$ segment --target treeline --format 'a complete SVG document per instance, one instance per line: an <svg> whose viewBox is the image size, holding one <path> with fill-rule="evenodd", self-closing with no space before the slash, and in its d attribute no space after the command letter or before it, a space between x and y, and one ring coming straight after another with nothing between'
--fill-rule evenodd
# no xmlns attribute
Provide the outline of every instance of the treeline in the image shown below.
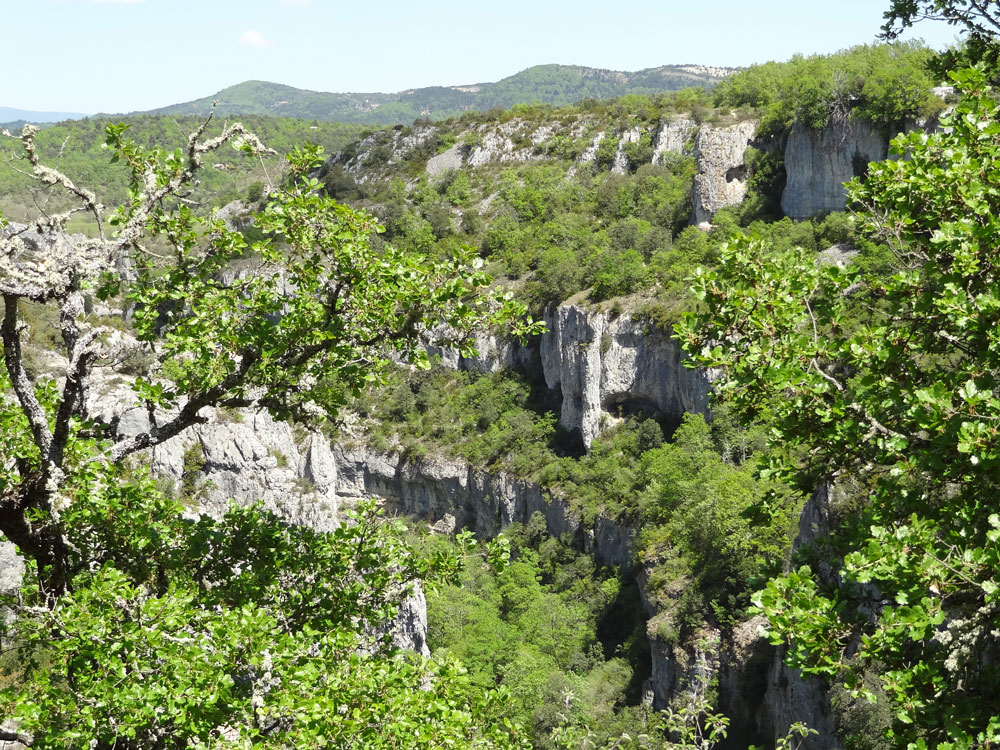
<svg viewBox="0 0 1000 750"><path fill-rule="evenodd" d="M770 62L752 66L722 82L713 92L713 102L717 107L746 108L754 111L761 119L760 133L786 132L796 120L811 128L821 128L834 118L863 117L887 129L900 129L907 118L928 117L941 109L942 101L930 91L938 81L930 69L936 53L919 42L901 43L862 45L831 55L795 56L787 62Z"/></svg>

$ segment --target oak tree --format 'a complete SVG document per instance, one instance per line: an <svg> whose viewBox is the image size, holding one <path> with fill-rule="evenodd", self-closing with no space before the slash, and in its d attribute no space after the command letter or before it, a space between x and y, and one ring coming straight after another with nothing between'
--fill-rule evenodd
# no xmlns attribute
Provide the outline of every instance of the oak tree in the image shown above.
<svg viewBox="0 0 1000 750"><path fill-rule="evenodd" d="M425 341L469 349L465 335L476 326L507 324L515 334L538 330L510 296L494 291L467 249L438 260L369 243L377 222L325 196L313 174L321 159L318 149L306 146L288 155L288 177L270 188L252 243L218 217L197 214L186 199L208 153L232 145L257 158L267 147L238 123L209 139L207 120L179 151L149 150L128 140L125 126L108 126L107 145L132 176L129 201L109 211L90 191L38 159L31 125L20 134L25 172L68 197L72 207L19 226L0 221L0 344L0 530L27 560L25 585L4 601L15 616L1 618L0 737L37 748L364 747L518 746L516 730L497 724L491 696L473 696L457 665L400 654L375 626L392 615L402 595L434 566L417 560L370 508L328 535L290 526L255 509L235 509L223 520L190 520L129 459L204 420L207 407L266 409L279 417L333 417L346 395L376 381L394 356L426 364ZM147 429L129 432L92 414L91 374L137 348L154 364L134 382L135 401L146 413ZM23 315L28 304L52 308L66 367L62 376L29 376ZM134 308L131 337L87 314L87 300L125 299ZM82 212L97 226L93 237L66 234L65 225Z"/></svg>
<svg viewBox="0 0 1000 750"><path fill-rule="evenodd" d="M806 671L844 680L855 696L887 703L894 718L889 733L896 746L985 747L1000 738L995 696L1000 688L1000 435L1000 261L1000 110L983 70L973 69L952 75L963 97L939 131L898 136L892 147L905 158L870 165L866 181L850 183L849 196L862 231L893 253L893 269L886 274L865 274L856 268L818 263L814 254L797 248L777 253L750 238L736 240L723 250L718 270L699 273L694 289L708 310L688 318L678 331L696 362L722 371L716 392L746 418L763 418L781 452L771 468L807 489L825 481L853 487L857 505L835 532L823 565L803 566L771 581L758 598L775 642L787 643L790 662Z"/></svg>

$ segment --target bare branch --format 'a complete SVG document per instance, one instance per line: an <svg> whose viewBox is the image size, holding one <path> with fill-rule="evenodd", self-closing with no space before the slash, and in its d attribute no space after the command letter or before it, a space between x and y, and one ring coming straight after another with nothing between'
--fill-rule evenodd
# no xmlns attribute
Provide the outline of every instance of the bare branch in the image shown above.
<svg viewBox="0 0 1000 750"><path fill-rule="evenodd" d="M52 443L52 437L44 410L38 401L23 365L23 355L17 321L18 315L18 297L10 295L4 295L5 309L4 318L0 329L4 350L4 361L14 392L29 423L35 443L40 449L43 459L49 455Z"/></svg>

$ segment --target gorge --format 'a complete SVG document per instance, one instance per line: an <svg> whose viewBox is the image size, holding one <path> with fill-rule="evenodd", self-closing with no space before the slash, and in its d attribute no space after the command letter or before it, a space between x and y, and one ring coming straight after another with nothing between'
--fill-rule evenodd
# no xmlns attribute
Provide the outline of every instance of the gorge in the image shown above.
<svg viewBox="0 0 1000 750"><path fill-rule="evenodd" d="M689 325L705 299L725 299L726 288L712 284L747 264L766 280L723 310L747 309L763 341L819 342L829 307L852 309L854 286L837 287L839 296L823 291L855 272L882 280L893 266L884 248L863 235L841 212L848 205L843 180L867 175L889 153L888 134L920 119L929 132L948 92L922 93L901 118L871 107L810 122L808 112L749 106L740 87L745 78L721 86L711 108L704 92L630 98L558 109L522 106L502 112L378 129L323 162L301 150L292 159L298 182L248 192L217 214L206 235L211 252L200 255L184 209L162 217L146 193L138 203L179 263L156 270L154 264L114 265L114 274L74 252L95 253L105 246L81 236L62 235L53 247L31 240L31 233L15 223L4 229L9 262L18 264L18 285L51 273L74 278L68 268L92 274L91 287L51 282L66 299L59 317L31 287L6 294L27 300L4 319L5 349L12 369L11 393L29 406L36 386L45 405L25 411L43 460L53 440L106 440L103 450L136 456L115 467L127 480L149 469L158 502L180 503L183 523L151 525L166 540L137 555L138 584L118 599L124 612L170 594L176 561L218 543L215 528L275 514L282 539L345 533L347 515L373 498L390 518L404 518L409 541L426 553L468 543L463 530L475 532L485 551L469 555L473 566L493 556L488 540L513 539L513 569L465 568L460 575L478 576L481 609L445 609L455 576L403 601L390 638L378 646L378 628L371 637L372 662L362 648L337 645L337 665L373 665L428 689L398 693L429 699L433 690L480 694L538 709L514 717L536 748L613 745L628 732L678 731L655 724L670 711L709 706L730 721L728 738L719 747L780 746L802 720L814 733L795 743L806 750L875 745L893 721L833 684L837 679L803 678L784 659L802 659L801 651L771 645L752 594L804 563L832 590L841 585L830 540L854 519L866 492L849 472L810 466L794 482L778 482L780 458L767 438L787 425L767 422L779 412L788 424L852 423L850 403L838 413L808 410L848 388L837 379L851 369L824 370L826 351L790 360L806 372L786 388L816 382L817 397L797 413L781 396L741 405L755 419L738 421L726 403L709 401L713 383L732 388L734 370L754 385L778 377L769 365L775 349L758 356L759 368L723 359L724 350L755 342L742 320L716 338L698 339ZM556 672L513 653L489 655L510 662L494 674L448 664L464 643L444 641L427 623L455 612L449 638L469 638L493 605L505 617L527 605L527 591L561 595L588 612L588 632ZM281 577L281 569L259 572L240 552L284 549L265 533L237 538L228 570L218 551L204 555L185 602L197 595L220 611L247 612L240 600L219 604L217 590L247 593L246 575ZM80 523L72 503L54 490L65 476L42 461L44 482L28 472L33 454L11 452L1 469L25 504L52 495L42 514L26 515L21 544L36 544L30 524ZM245 705L255 709L293 683L273 680L271 649L238 655L234 686L251 685ZM84 578L115 569L100 534L136 509L127 500L83 521L103 562L79 563L72 574ZM331 644L291 616L285 621L296 660ZM54 373L71 396L46 434L46 373ZM417 662L390 650L393 668L377 661L388 642L433 658L434 677L406 671ZM364 305L344 311L344 282L328 283L327 269L363 280ZM58 570L28 561L41 595L70 589ZM800 318L786 329L753 313L806 302ZM346 589L364 598L365 571L383 572L383 560L361 557ZM16 600L20 566L4 545L0 584ZM293 601L316 580L310 572L266 591ZM371 214L325 206L324 222L299 221L329 194ZM120 478L88 480L63 494L111 493ZM352 721L333 691L326 699L325 721ZM82 349L72 319L103 332ZM414 560L387 536L378 542L407 565ZM799 252L797 273L767 277ZM7 399L5 424L21 424L14 399ZM521 337L486 326L520 321ZM967 399L983 398L987 383L963 387ZM878 586L859 586L852 596L879 599ZM286 708L281 720L292 727L306 711ZM686 367L691 359L721 362L713 370ZM600 688L601 668L615 673L615 687ZM851 330L856 321L836 318L829 331ZM482 731L500 731L495 707ZM868 436L894 437L880 421ZM481 265L498 281L488 291Z"/></svg>

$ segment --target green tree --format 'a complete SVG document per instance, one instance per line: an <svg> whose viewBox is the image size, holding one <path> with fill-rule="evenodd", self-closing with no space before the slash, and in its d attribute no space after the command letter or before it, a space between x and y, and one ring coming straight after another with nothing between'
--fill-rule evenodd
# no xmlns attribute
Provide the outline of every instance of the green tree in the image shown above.
<svg viewBox="0 0 1000 750"><path fill-rule="evenodd" d="M267 149L239 123L204 141L205 123L176 152L148 149L125 138L125 126L109 126L106 142L132 175L130 198L108 217L95 195L40 161L34 148L35 127L27 126L20 139L36 180L63 189L79 206L23 226L3 224L0 246L0 294L2 301L0 387L0 529L28 560L29 580L9 603L18 616L0 636L20 677L0 692L1 714L16 726L0 736L40 748L70 747L311 746L371 747L493 743L471 718L476 710L461 681L436 683L434 673L457 675L455 665L438 667L395 654L386 641L357 632L392 615L394 601L419 572L390 534L374 530L367 515L330 537L293 529L249 511L192 526L143 480L126 477L129 456L162 443L200 421L203 407L266 408L278 417L334 415L346 396L379 379L395 354L426 366L425 342L433 330L449 331L442 341L471 352L465 337L474 326L512 321L522 331L536 328L506 296L487 292L490 279L470 265L471 248L439 261L369 243L379 228L371 217L326 199L312 173L321 159L316 147L298 149L288 156L289 176L254 219L263 239L251 244L220 221L196 217L182 200L207 154L230 143L256 156ZM136 305L134 324L140 347L156 355L154 374L134 380L135 396L148 415L149 428L128 435L88 413L89 375L97 364L123 356L126 339L85 315L85 294L107 300L123 293ZM28 301L55 309L67 364L64 378L30 380L25 368L23 310ZM92 216L98 230L95 238L63 235L61 228L80 210ZM252 268L247 275L231 273L236 260ZM497 742L505 745L512 734L498 729ZM116 268L131 269L126 286Z"/></svg>
<svg viewBox="0 0 1000 750"><path fill-rule="evenodd" d="M1000 495L1000 345L1000 267L995 250L1000 240L1000 111L982 69L952 74L964 95L941 131L900 136L893 146L907 158L873 165L865 182L849 186L862 228L871 239L887 245L896 259L891 272L876 275L816 262L815 254L796 248L775 253L753 239L737 239L724 248L717 271L699 273L694 289L708 310L678 327L685 347L700 364L719 368L725 374L716 391L745 418L765 419L782 456L771 468L807 489L820 482L854 483L857 509L847 514L824 566L804 566L772 581L757 601L769 617L772 639L789 644L789 661L805 671L841 678L858 695L877 700L864 678L874 674L894 717L889 734L896 746L982 747L1000 739L996 697L1000 682L1000 517L995 499Z"/></svg>
<svg viewBox="0 0 1000 750"><path fill-rule="evenodd" d="M907 29L924 20L943 21L958 28L963 35L965 49L951 50L942 55L939 67L947 69L968 61L987 63L995 69L1000 51L997 42L997 36L1000 32L1000 6L990 0L893 0L889 10L882 14L885 20L880 37L891 40L896 39Z"/></svg>

